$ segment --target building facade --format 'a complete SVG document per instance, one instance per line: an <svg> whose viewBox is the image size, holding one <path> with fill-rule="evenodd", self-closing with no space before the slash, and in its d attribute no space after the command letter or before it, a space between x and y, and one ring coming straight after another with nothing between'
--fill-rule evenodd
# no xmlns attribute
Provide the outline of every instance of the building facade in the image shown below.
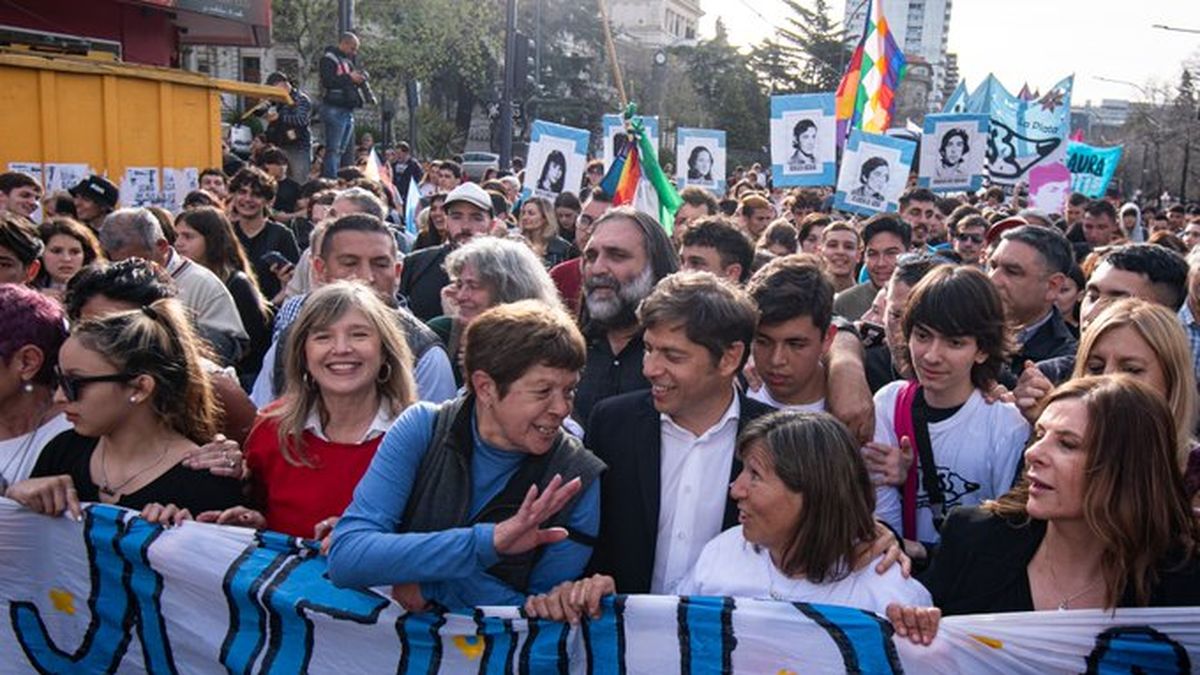
<svg viewBox="0 0 1200 675"><path fill-rule="evenodd" d="M645 46L662 48L695 44L698 40L698 25L703 13L698 0L612 0L609 4L610 18L619 34Z"/></svg>

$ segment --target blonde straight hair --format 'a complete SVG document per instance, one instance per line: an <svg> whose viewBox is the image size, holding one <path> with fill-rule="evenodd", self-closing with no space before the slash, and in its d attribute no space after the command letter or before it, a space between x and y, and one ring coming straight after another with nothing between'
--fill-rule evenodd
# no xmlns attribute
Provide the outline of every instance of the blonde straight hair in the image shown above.
<svg viewBox="0 0 1200 675"><path fill-rule="evenodd" d="M290 331L285 347L284 366L285 386L279 404L263 414L278 421L279 448L286 462L295 466L315 466L305 451L303 433L308 418L315 409L324 425L329 423L329 417L320 390L309 374L304 345L312 333L329 327L351 310L358 310L371 322L380 339L383 364L380 374L388 377L375 379L380 400L387 402L393 415L397 415L416 400L416 386L412 375L413 357L394 313L369 287L351 282L339 281L324 286L310 295Z"/></svg>

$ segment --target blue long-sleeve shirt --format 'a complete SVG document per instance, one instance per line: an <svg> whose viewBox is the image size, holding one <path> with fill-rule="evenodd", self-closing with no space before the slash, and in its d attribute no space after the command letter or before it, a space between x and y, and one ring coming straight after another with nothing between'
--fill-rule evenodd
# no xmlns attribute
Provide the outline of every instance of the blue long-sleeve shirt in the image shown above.
<svg viewBox="0 0 1200 675"><path fill-rule="evenodd" d="M369 468L354 492L353 500L335 527L328 568L331 580L338 586L363 587L419 582L423 597L453 609L487 605L515 605L523 603L526 596L485 572L500 559L493 544L494 524L486 523L428 533L397 533L419 466L431 442L437 406L418 402L403 412L383 440ZM470 510L472 517L500 492L527 455L490 446L480 438L473 416L472 493ZM541 593L566 580L579 578L591 554L591 547L569 540L548 546L530 574L530 593ZM578 500L568 520L569 527L594 538L599 528L599 480L593 482Z"/></svg>

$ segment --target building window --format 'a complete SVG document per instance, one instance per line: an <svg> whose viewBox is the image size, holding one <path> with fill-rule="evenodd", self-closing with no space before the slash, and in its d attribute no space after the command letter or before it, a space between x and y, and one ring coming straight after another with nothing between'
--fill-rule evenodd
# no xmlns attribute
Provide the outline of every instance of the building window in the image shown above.
<svg viewBox="0 0 1200 675"><path fill-rule="evenodd" d="M258 56L247 56L242 58L242 81L258 83L262 81L261 62Z"/></svg>

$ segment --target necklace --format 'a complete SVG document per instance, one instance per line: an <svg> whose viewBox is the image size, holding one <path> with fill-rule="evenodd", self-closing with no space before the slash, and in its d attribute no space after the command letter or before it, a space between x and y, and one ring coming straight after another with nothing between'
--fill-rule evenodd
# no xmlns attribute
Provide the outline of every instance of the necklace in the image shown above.
<svg viewBox="0 0 1200 675"><path fill-rule="evenodd" d="M1083 588L1072 594L1061 599L1057 606L1058 611L1064 611L1070 608L1070 603L1094 588L1104 579L1102 577L1094 580ZM1047 552L1046 558L1052 581L1056 589L1060 587L1053 562Z"/></svg>
<svg viewBox="0 0 1200 675"><path fill-rule="evenodd" d="M154 462L131 475L118 485L114 486L110 486L105 466L107 454L103 446L100 451L102 454L100 461L101 483L100 492L110 497L116 497L121 489L146 472L160 464L166 456L170 444L163 446L159 457Z"/></svg>

